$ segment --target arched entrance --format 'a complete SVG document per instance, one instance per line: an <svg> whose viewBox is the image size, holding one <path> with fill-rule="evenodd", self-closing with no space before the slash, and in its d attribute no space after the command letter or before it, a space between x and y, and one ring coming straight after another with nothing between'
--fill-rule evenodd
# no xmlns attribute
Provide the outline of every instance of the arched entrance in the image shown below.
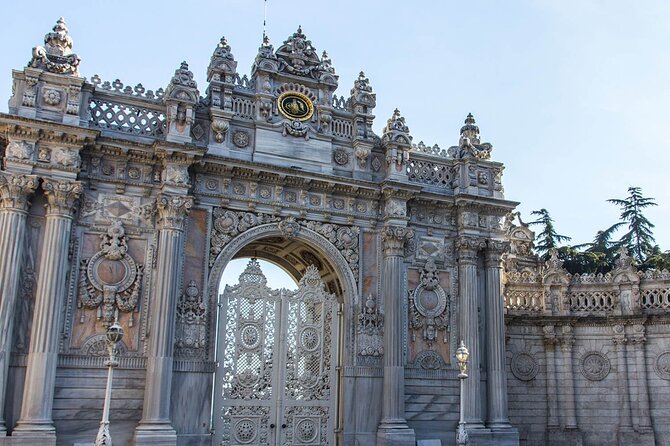
<svg viewBox="0 0 670 446"><path fill-rule="evenodd" d="M299 237L284 237L276 224L253 228L230 241L215 261L210 278L210 290L214 292L229 260L242 257L259 257L279 265L300 282L297 291L274 290L269 287L258 263L252 260L236 285L227 287L219 300L219 320L217 338L217 370L215 374L213 415L214 445L333 445L340 423L338 368L342 365L343 337L341 330L344 301L352 299L350 291L355 281L350 270L342 270L347 264L335 247L317 233L303 228Z"/></svg>

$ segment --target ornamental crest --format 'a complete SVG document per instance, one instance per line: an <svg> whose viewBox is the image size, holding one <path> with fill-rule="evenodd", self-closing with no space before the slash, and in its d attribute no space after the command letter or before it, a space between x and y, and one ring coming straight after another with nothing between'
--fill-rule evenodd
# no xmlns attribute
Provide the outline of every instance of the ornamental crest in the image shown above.
<svg viewBox="0 0 670 446"><path fill-rule="evenodd" d="M433 259L429 259L420 273L420 283L413 292L409 293L409 324L412 338L414 342L418 331L429 347L440 338L438 333L442 332L442 339L444 343L448 342L450 307L450 298L439 283L439 276Z"/></svg>
<svg viewBox="0 0 670 446"><path fill-rule="evenodd" d="M376 300L370 294L363 304L362 303L360 312L358 316L358 327L357 331L358 337L358 355L365 356L378 357L384 355L383 338L383 326L384 322L383 317L378 308Z"/></svg>
<svg viewBox="0 0 670 446"><path fill-rule="evenodd" d="M83 320L83 310L88 309L97 309L97 319L102 321L105 326L109 327L119 317L119 311L130 313L129 327L134 325L134 314L139 300L144 266L138 265L128 253L127 240L122 223L118 220L113 222L107 232L101 236L100 250L89 259L81 260L79 280L79 299L78 306L82 311L81 323Z"/></svg>
<svg viewBox="0 0 670 446"><path fill-rule="evenodd" d="M177 331L175 339L175 346L178 352L183 356L196 356L199 352L203 351L206 345L207 321L207 307L204 301L195 281L191 280L183 293L177 306Z"/></svg>

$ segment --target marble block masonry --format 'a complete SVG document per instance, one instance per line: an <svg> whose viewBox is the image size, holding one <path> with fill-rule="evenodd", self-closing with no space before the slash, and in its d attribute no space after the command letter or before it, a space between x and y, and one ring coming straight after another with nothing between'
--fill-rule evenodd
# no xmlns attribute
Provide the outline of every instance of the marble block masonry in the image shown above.
<svg viewBox="0 0 670 446"><path fill-rule="evenodd" d="M81 60L63 19L59 19L23 69L14 71L9 111L0 120L0 445L68 445L93 442L102 412L105 385L106 329L116 321L126 333L119 345L110 412L110 431L115 444L152 445L454 445L460 407L455 351L462 338L470 351L469 377L464 384L464 416L471 445L670 445L670 308L670 272L637 272L622 251L615 270L605 275L570 276L554 255L545 265L533 252L534 235L513 211L518 203L504 199L503 164L492 160L493 146L482 141L476 119L468 113L455 144L447 149L416 142L403 115L396 109L378 134L373 129L376 94L362 71L346 96L335 95L340 80L326 52L319 53L300 28L276 48L264 38L249 74L239 74L231 46L224 37L215 46L207 71L207 85L201 91L187 62L178 63L169 85L154 90L80 75ZM296 292L270 289L256 258L282 266L299 284ZM228 262L238 258L251 258L237 285L218 290Z"/></svg>

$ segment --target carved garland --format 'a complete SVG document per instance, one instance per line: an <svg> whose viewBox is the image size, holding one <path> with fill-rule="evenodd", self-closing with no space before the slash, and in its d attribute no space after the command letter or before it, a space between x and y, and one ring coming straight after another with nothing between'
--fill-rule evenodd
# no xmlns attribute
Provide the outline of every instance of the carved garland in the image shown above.
<svg viewBox="0 0 670 446"><path fill-rule="evenodd" d="M321 235L334 245L346 260L357 283L359 269L358 265L359 259L359 228L355 226L344 226L333 224L302 220L298 220L291 216L283 219L265 214L226 210L222 208L215 208L213 212L213 229L211 239L209 266L213 266L216 259L224 247L235 237L253 227L269 223L277 223L283 236L290 239L298 235L302 226Z"/></svg>

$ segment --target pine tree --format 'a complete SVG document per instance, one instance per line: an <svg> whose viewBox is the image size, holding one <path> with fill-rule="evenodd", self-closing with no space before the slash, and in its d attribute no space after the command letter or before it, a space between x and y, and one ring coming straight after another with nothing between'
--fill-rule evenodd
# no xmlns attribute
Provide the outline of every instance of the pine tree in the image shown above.
<svg viewBox="0 0 670 446"><path fill-rule="evenodd" d="M657 205L653 198L644 197L640 187L628 187L629 196L624 199L609 199L608 202L618 205L621 209L621 225L628 224L628 230L616 244L617 248L621 246L626 247L638 264L643 264L645 260L651 253L655 244L655 240L653 234L654 225L647 219L643 213L643 209Z"/></svg>
<svg viewBox="0 0 670 446"><path fill-rule="evenodd" d="M571 240L570 237L558 234L555 229L553 220L547 210L543 208L538 211L534 211L530 214L540 217L536 220L528 224L531 225L541 225L542 230L536 237L537 242L536 249L539 253L545 255L552 249L557 248L560 243Z"/></svg>

